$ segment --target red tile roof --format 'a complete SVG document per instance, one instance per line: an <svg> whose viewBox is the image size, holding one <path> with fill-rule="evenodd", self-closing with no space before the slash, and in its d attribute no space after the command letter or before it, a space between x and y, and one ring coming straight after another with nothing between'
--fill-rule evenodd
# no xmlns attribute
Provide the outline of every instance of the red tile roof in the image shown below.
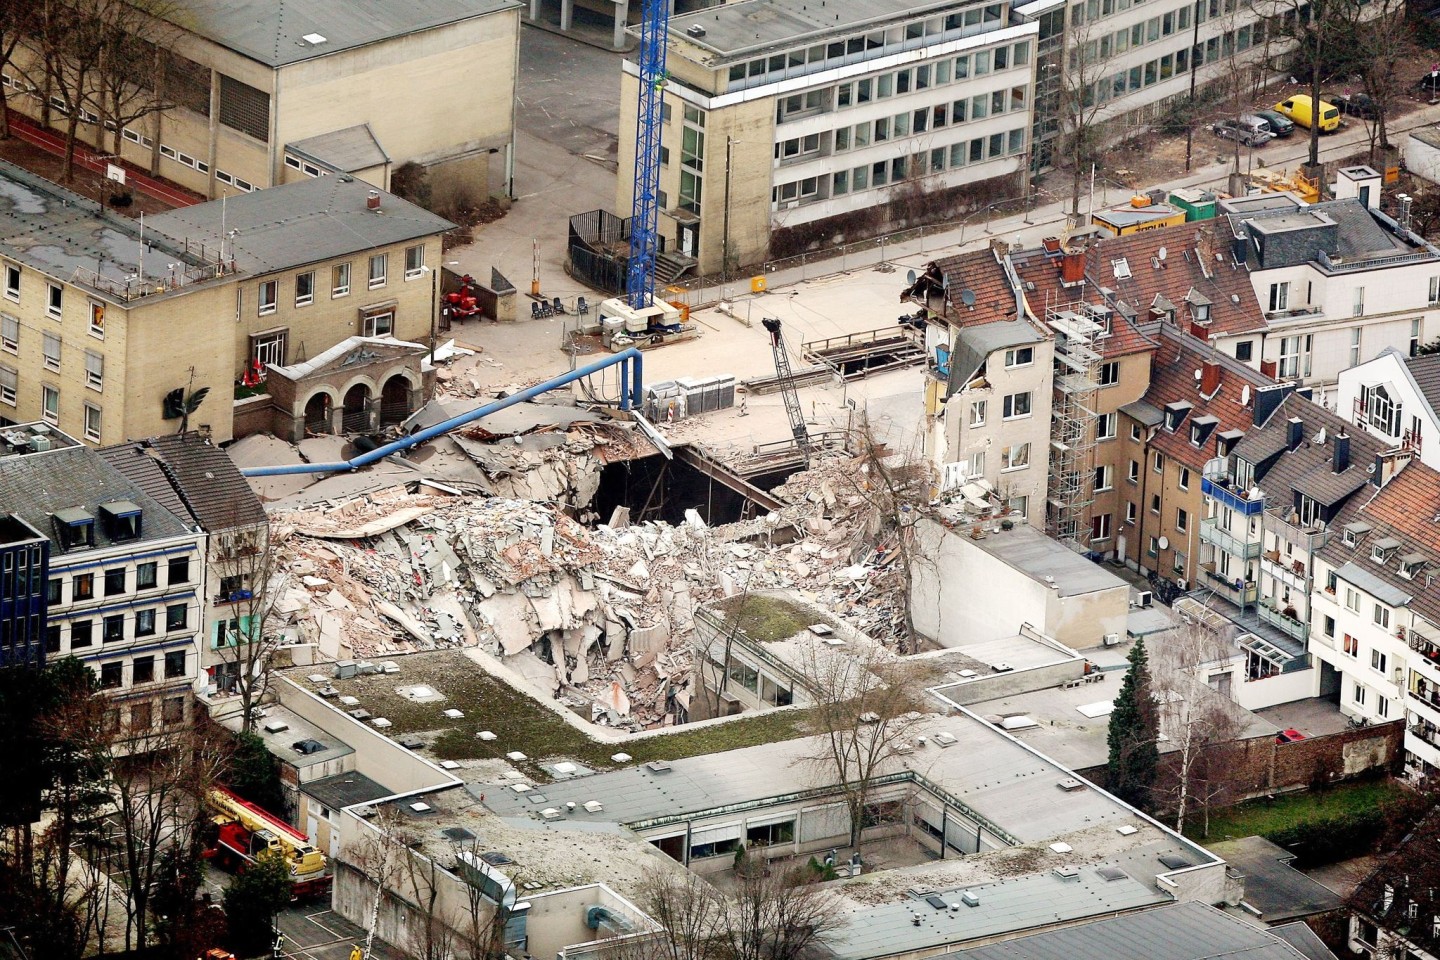
<svg viewBox="0 0 1440 960"><path fill-rule="evenodd" d="M1083 300L1093 303L1102 303L1103 299L1094 285L1088 283L1078 287L1067 287L1062 284L1060 275L1061 263L1059 257L1047 256L1043 250L1036 249L1012 254L1011 260L1020 279L1026 289L1025 294L1030 311L1043 324L1049 307L1072 307ZM1152 351L1156 348L1156 343L1140 332L1137 326L1117 311L1112 317L1111 336L1100 344L1102 355L1111 358Z"/></svg>
<svg viewBox="0 0 1440 960"><path fill-rule="evenodd" d="M1253 427L1254 388L1273 383L1272 379L1221 354L1202 342L1169 327L1160 330L1161 343L1152 363L1151 381L1143 399L1163 411L1167 404L1184 401L1192 407L1173 431L1163 422L1151 441L1151 446L1170 458L1194 469L1200 469L1216 454L1215 439L1220 433L1231 430L1248 431ZM1202 394L1195 373L1208 359L1221 363L1220 388L1209 398ZM1199 447L1191 442L1191 423L1196 417L1214 416L1219 421ZM1239 401L1246 385L1250 386L1248 401L1243 407Z"/></svg>
<svg viewBox="0 0 1440 960"><path fill-rule="evenodd" d="M1003 265L992 250L986 249L938 259L932 263L948 281L948 307L938 311L937 315L942 319L960 326L972 326L1016 318L1016 303L1015 294ZM961 295L967 290L974 294L974 307L966 307ZM932 304L941 304L939 298L930 300Z"/></svg>

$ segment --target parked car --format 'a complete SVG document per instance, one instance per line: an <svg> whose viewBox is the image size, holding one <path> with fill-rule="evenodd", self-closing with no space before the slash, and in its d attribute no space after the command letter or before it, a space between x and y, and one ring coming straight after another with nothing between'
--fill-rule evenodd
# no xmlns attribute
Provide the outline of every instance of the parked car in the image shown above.
<svg viewBox="0 0 1440 960"><path fill-rule="evenodd" d="M1421 77L1414 85L1413 90L1419 96L1432 102L1440 99L1440 68L1430 72Z"/></svg>
<svg viewBox="0 0 1440 960"><path fill-rule="evenodd" d="M1364 119L1375 119L1378 115L1378 109L1373 99L1364 93L1348 94L1343 94L1326 96L1325 99L1336 105L1342 113Z"/></svg>
<svg viewBox="0 0 1440 960"><path fill-rule="evenodd" d="M1293 121L1281 114L1273 110L1260 110L1255 112L1254 116L1265 120L1271 132L1278 138L1288 137L1294 132L1295 126Z"/></svg>
<svg viewBox="0 0 1440 960"><path fill-rule="evenodd" d="M1246 146L1259 146L1270 141L1274 136L1266 122L1261 118L1251 115L1246 115L1236 119L1224 119L1212 125L1212 132L1222 139L1235 140Z"/></svg>
<svg viewBox="0 0 1440 960"><path fill-rule="evenodd" d="M1298 126L1310 128L1317 112L1310 96L1303 94L1297 94L1275 105L1273 109L1292 120ZM1322 99L1318 106L1318 126L1321 132L1332 132L1340 127L1340 113L1338 107Z"/></svg>

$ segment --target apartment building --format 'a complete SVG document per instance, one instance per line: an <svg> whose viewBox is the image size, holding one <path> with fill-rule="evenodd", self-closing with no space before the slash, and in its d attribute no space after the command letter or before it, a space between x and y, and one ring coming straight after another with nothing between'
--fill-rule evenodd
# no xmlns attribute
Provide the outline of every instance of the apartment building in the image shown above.
<svg viewBox="0 0 1440 960"><path fill-rule="evenodd" d="M195 433L165 435L102 449L99 453L106 462L191 528L205 532L204 562L208 589L199 595L202 641L197 668L200 689L220 694L234 691L247 656L238 644L261 641L259 630L274 598L269 581L278 575L269 544L269 524L263 506L224 449Z"/></svg>
<svg viewBox="0 0 1440 960"><path fill-rule="evenodd" d="M140 224L11 165L0 163L0 370L0 424L42 420L93 445L174 432L177 418L166 398L209 388L210 394L189 423L221 441L232 437L234 387L245 374L316 354L357 333L425 340L431 337L441 236L453 224L343 174L167 212ZM360 411L374 410L385 385L367 384L349 400Z"/></svg>
<svg viewBox="0 0 1440 960"><path fill-rule="evenodd" d="M1407 960L1437 960L1440 956L1440 859L1435 856L1440 820L1433 812L1419 820L1388 855L1384 856L1361 882L1350 901L1353 905L1348 922L1348 948L1368 960L1391 957Z"/></svg>
<svg viewBox="0 0 1440 960"><path fill-rule="evenodd" d="M1440 469L1440 419L1435 410L1440 403L1440 354L1415 355L1407 356L1392 348L1386 348L1377 356L1340 372L1336 390L1336 410L1357 427L1392 444L1406 448L1428 466ZM1426 437L1432 438L1428 448L1424 442Z"/></svg>
<svg viewBox="0 0 1440 960"><path fill-rule="evenodd" d="M168 22L148 26L145 42L161 48L154 82L127 99L131 105L162 101L167 107L119 128L93 96L73 105L50 85L37 58L23 45L3 77L12 109L63 134L73 110L79 112L78 136L102 154L113 154L212 199L312 177L348 174L387 190L393 169L411 160L431 169L439 193L462 185L485 194L510 194L513 175L515 96L521 3L516 0L380 0L360 13L317 0L292 0L284 4L228 4L202 0L180 0L164 9ZM462 68L467 82L453 82Z"/></svg>
<svg viewBox="0 0 1440 960"><path fill-rule="evenodd" d="M45 586L48 577L49 539L16 514L7 512L0 515L0 668L19 666L42 666L44 662Z"/></svg>
<svg viewBox="0 0 1440 960"><path fill-rule="evenodd" d="M1233 238L1215 269L1245 271L1265 317L1258 344L1250 337L1222 337L1219 346L1226 352L1260 366L1278 378L1314 388L1316 400L1334 408L1339 373L1390 348L1413 356L1440 322L1440 250L1378 210L1381 175L1367 167L1348 167L1337 172L1336 199L1308 206L1291 195L1273 194L1222 201L1220 224L1228 221Z"/></svg>
<svg viewBox="0 0 1440 960"><path fill-rule="evenodd" d="M701 273L766 259L773 230L822 239L875 229L875 209L908 192L918 196L966 185L998 183L1024 169L1031 123L1035 23L1012 23L1008 2L962 3L955 0L830 0L823 5L805 0L740 0L671 19L661 136L661 232L668 250L695 260ZM638 66L626 59L622 75L617 209L630 210L634 183L624 174L634 163Z"/></svg>
<svg viewBox="0 0 1440 960"><path fill-rule="evenodd" d="M924 308L926 353L925 412L925 451L943 491L954 491L969 483L983 482L986 492L1012 513L1039 528L1044 529L1050 437L1054 339L1027 314L1018 279L998 247L932 261L904 295Z"/></svg>
<svg viewBox="0 0 1440 960"><path fill-rule="evenodd" d="M1405 719L1406 772L1417 778L1440 773L1440 591L1434 573L1440 552L1440 523L1436 519L1440 495L1440 473L1424 464L1412 462L1388 480L1383 469L1369 475L1372 483L1385 483L1374 494L1354 497L1330 524L1332 535L1315 556L1315 588L1312 592L1311 652L1340 676L1339 702L1341 711L1363 723Z"/></svg>
<svg viewBox="0 0 1440 960"><path fill-rule="evenodd" d="M0 484L8 511L50 542L45 584L45 657L75 656L95 672L101 689L114 701L110 717L117 727L135 738L185 721L198 668L206 579L204 536L115 470L98 453L42 421L0 429Z"/></svg>

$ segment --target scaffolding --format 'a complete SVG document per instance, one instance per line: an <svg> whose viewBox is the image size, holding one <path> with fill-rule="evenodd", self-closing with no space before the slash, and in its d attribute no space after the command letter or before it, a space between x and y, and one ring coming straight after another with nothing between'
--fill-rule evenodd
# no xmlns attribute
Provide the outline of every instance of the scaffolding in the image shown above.
<svg viewBox="0 0 1440 960"><path fill-rule="evenodd" d="M1047 507L1047 530L1052 537L1083 553L1089 550L1091 537L1089 512L1095 498L1094 483L1097 424L1096 398L1099 388L1098 373L1102 360L1101 341L1109 332L1110 307L1079 302L1068 306L1047 305L1046 323L1055 333L1053 398Z"/></svg>

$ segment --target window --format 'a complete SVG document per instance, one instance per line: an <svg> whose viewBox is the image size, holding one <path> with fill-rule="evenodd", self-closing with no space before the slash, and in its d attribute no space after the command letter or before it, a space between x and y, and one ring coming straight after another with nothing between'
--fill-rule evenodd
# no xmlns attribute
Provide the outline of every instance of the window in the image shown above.
<svg viewBox="0 0 1440 960"><path fill-rule="evenodd" d="M1335 634L1336 624L1335 618L1327 615L1323 619L1323 632L1326 637L1333 638Z"/></svg>
<svg viewBox="0 0 1440 960"><path fill-rule="evenodd" d="M1386 654L1378 649L1372 649L1371 654L1371 669L1383 674L1387 672L1388 658Z"/></svg>
<svg viewBox="0 0 1440 960"><path fill-rule="evenodd" d="M1030 461L1030 443L1024 443L1006 447L1002 452L1002 471L1022 468L1028 466Z"/></svg>
<svg viewBox="0 0 1440 960"><path fill-rule="evenodd" d="M184 603L168 605L166 611L166 631L177 631L186 629L188 622L188 606Z"/></svg>
<svg viewBox="0 0 1440 960"><path fill-rule="evenodd" d="M104 358L101 354L87 350L85 352L86 384L88 388L98 391L103 391L104 369Z"/></svg>
<svg viewBox="0 0 1440 960"><path fill-rule="evenodd" d="M1365 311L1364 301L1365 299L1365 288L1362 286L1358 286L1353 290L1352 305L1352 316L1357 317L1363 316Z"/></svg>
<svg viewBox="0 0 1440 960"><path fill-rule="evenodd" d="M1113 485L1113 467L1109 465L1102 465L1095 468L1094 473L1095 488L1096 492L1103 492L1112 489Z"/></svg>
<svg viewBox="0 0 1440 960"><path fill-rule="evenodd" d="M58 654L60 651L61 637L61 627L57 624L50 624L46 626L45 648L46 654Z"/></svg>
<svg viewBox="0 0 1440 960"><path fill-rule="evenodd" d="M84 416L83 429L85 439L98 444L101 440L101 430L103 414L100 408L88 403L84 407L83 412Z"/></svg>
<svg viewBox="0 0 1440 960"><path fill-rule="evenodd" d="M1118 433L1118 413L1113 413L1099 415L1097 426L1097 440L1103 440L1114 439Z"/></svg>
<svg viewBox="0 0 1440 960"><path fill-rule="evenodd" d="M152 561L139 564L136 569L136 590L141 590L153 588L157 585L157 578L158 566L157 562Z"/></svg>
<svg viewBox="0 0 1440 960"><path fill-rule="evenodd" d="M1359 364L1360 360L1362 329L1358 326L1351 329L1350 340L1349 365L1354 366Z"/></svg>
<svg viewBox="0 0 1440 960"><path fill-rule="evenodd" d="M1150 512L1158 516L1161 510L1161 498L1159 494L1151 494Z"/></svg>
<svg viewBox="0 0 1440 960"><path fill-rule="evenodd" d="M180 723L184 721L185 709L185 697L173 697L165 699L162 703L162 723L169 725ZM167 655L167 676L169 676L169 655ZM183 664L183 653L181 655ZM177 675L183 675L183 668L182 673Z"/></svg>
<svg viewBox="0 0 1440 960"><path fill-rule="evenodd" d="M94 575L90 573L76 574L72 579L72 602L94 599Z"/></svg>
<svg viewBox="0 0 1440 960"><path fill-rule="evenodd" d="M42 418L49 423L57 424L59 420L59 406L60 396L58 388L47 385L42 385Z"/></svg>
<svg viewBox="0 0 1440 960"><path fill-rule="evenodd" d="M7 262L4 265L4 282L3 293L5 298L15 302L20 302L20 285L21 269L18 265Z"/></svg>
<svg viewBox="0 0 1440 960"><path fill-rule="evenodd" d="M1129 461L1127 469L1127 480L1131 483L1138 483L1139 473L1139 462L1133 459Z"/></svg>
<svg viewBox="0 0 1440 960"><path fill-rule="evenodd" d="M46 369L57 372L60 368L61 352L61 338L57 334L46 332L42 334L42 348L43 364Z"/></svg>
<svg viewBox="0 0 1440 960"><path fill-rule="evenodd" d="M394 312L391 308L378 311L366 312L363 318L363 335L367 337L384 337L393 335L394 325Z"/></svg>
<svg viewBox="0 0 1440 960"><path fill-rule="evenodd" d="M1164 461L1163 453L1155 452L1153 456L1152 467L1154 473L1163 473Z"/></svg>
<svg viewBox="0 0 1440 960"><path fill-rule="evenodd" d="M964 462L966 466L966 471L965 476L968 478L980 477L984 475L985 469L985 455L984 451L978 451L971 454Z"/></svg>
<svg viewBox="0 0 1440 960"><path fill-rule="evenodd" d="M48 285L48 294L46 312L50 317L58 319L62 316L63 296L63 287L52 283Z"/></svg>
<svg viewBox="0 0 1440 960"><path fill-rule="evenodd" d="M1108 386L1113 385L1119 382L1118 373L1118 361L1111 361L1101 365L1099 373L1099 382L1101 386Z"/></svg>
<svg viewBox="0 0 1440 960"><path fill-rule="evenodd" d="M106 598L124 593L126 588L126 571L123 567L104 571L104 588Z"/></svg>
<svg viewBox="0 0 1440 960"><path fill-rule="evenodd" d="M1389 699L1383 696L1377 695L1376 712L1378 717L1382 719L1388 718L1389 712Z"/></svg>
<svg viewBox="0 0 1440 960"><path fill-rule="evenodd" d="M281 330L257 335L251 337L251 359L263 367L285 365L288 339L288 330Z"/></svg>
<svg viewBox="0 0 1440 960"><path fill-rule="evenodd" d="M124 640L124 617L120 614L103 617L102 626L102 642L107 643L119 642Z"/></svg>
<svg viewBox="0 0 1440 960"><path fill-rule="evenodd" d="M89 305L90 320L89 325L89 334L103 340L105 329L105 307L102 303L91 301Z"/></svg>
<svg viewBox="0 0 1440 960"><path fill-rule="evenodd" d="M985 400L971 401L969 415L969 425L973 427L985 426L987 403Z"/></svg>
<svg viewBox="0 0 1440 960"><path fill-rule="evenodd" d="M1352 588L1347 586L1345 592L1345 607L1352 612L1357 613L1360 611L1361 596L1359 592Z"/></svg>
<svg viewBox="0 0 1440 960"><path fill-rule="evenodd" d="M1177 508L1176 527L1178 531L1183 533L1188 531L1188 511L1183 508Z"/></svg>
<svg viewBox="0 0 1440 960"><path fill-rule="evenodd" d="M1032 347L1022 347L1024 348L1006 349L1005 354L1005 367L1010 368L1029 365L1033 363L1034 351Z"/></svg>
<svg viewBox="0 0 1440 960"><path fill-rule="evenodd" d="M1028 517L1028 496L1011 497L1007 502L1007 506L1009 510L1023 518Z"/></svg>
<svg viewBox="0 0 1440 960"><path fill-rule="evenodd" d="M61 603L63 585L62 580L57 577L48 579L47 583L46 598L47 604L53 605Z"/></svg>
<svg viewBox="0 0 1440 960"><path fill-rule="evenodd" d="M167 584L173 585L190 582L189 565L190 558L186 556L173 557L168 560Z"/></svg>
<svg viewBox="0 0 1440 960"><path fill-rule="evenodd" d="M307 306L313 303L315 286L315 273L311 271L296 275L295 283L295 306L298 308Z"/></svg>
<svg viewBox="0 0 1440 960"><path fill-rule="evenodd" d="M10 353L18 353L18 348L20 336L20 323L18 318L7 314L0 314L0 349Z"/></svg>
<svg viewBox="0 0 1440 960"><path fill-rule="evenodd" d="M72 621L71 628L71 649L89 647L93 640L92 631L93 623L89 620Z"/></svg>
<svg viewBox="0 0 1440 960"><path fill-rule="evenodd" d="M1235 355L1237 360L1244 362L1248 362L1252 361L1253 355L1253 341L1249 340L1237 342L1235 346Z"/></svg>
<svg viewBox="0 0 1440 960"><path fill-rule="evenodd" d="M1142 431L1141 426L1137 423L1132 423L1130 427L1130 439L1135 442L1141 442L1142 438Z"/></svg>
<svg viewBox="0 0 1440 960"><path fill-rule="evenodd" d="M264 316L276 313L278 298L278 280L268 280L260 283L258 287L258 315Z"/></svg>
<svg viewBox="0 0 1440 960"><path fill-rule="evenodd" d="M1004 396L1003 402L1003 419L1010 419L1028 416L1031 414L1031 394L1027 391Z"/></svg>
<svg viewBox="0 0 1440 960"><path fill-rule="evenodd" d="M1358 706L1364 707L1366 699L1366 689L1358 683L1353 684L1353 702Z"/></svg>
<svg viewBox="0 0 1440 960"><path fill-rule="evenodd" d="M1288 303L1288 282L1270 284L1269 292L1268 310L1271 312L1286 311Z"/></svg>
<svg viewBox="0 0 1440 960"><path fill-rule="evenodd" d="M1154 558L1158 557L1159 549L1158 538L1152 535L1148 538L1147 553L1149 557Z"/></svg>
<svg viewBox="0 0 1440 960"><path fill-rule="evenodd" d="M0 402L12 406L17 406L18 380L18 371L8 366L0 365Z"/></svg>
<svg viewBox="0 0 1440 960"><path fill-rule="evenodd" d="M1125 504L1125 522L1128 524L1133 524L1137 521L1138 508L1136 503L1127 501Z"/></svg>
<svg viewBox="0 0 1440 960"><path fill-rule="evenodd" d="M1374 623L1383 628L1388 628L1390 621L1390 612L1389 608L1376 602L1373 608L1372 618Z"/></svg>
<svg viewBox="0 0 1440 960"><path fill-rule="evenodd" d="M1410 328L1409 347L1408 355L1412 357L1418 356L1421 342L1421 321L1418 317L1411 320Z"/></svg>
<svg viewBox="0 0 1440 960"><path fill-rule="evenodd" d="M122 673L123 663L118 660L102 664L100 676L100 688L105 689L112 689L120 687L122 683Z"/></svg>
<svg viewBox="0 0 1440 960"><path fill-rule="evenodd" d="M135 633L136 637L149 636L156 634L156 611L152 609L138 610L136 614Z"/></svg>
<svg viewBox="0 0 1440 960"><path fill-rule="evenodd" d="M385 286L386 282L388 255L380 254L369 257L368 289L375 289Z"/></svg>
<svg viewBox="0 0 1440 960"><path fill-rule="evenodd" d="M1359 644L1358 638L1347 633L1343 635L1342 649L1345 654L1353 658L1358 658Z"/></svg>
<svg viewBox="0 0 1440 960"><path fill-rule="evenodd" d="M1178 485L1181 490L1189 490L1190 486L1191 474L1189 467L1182 467L1179 474L1179 480Z"/></svg>
<svg viewBox="0 0 1440 960"><path fill-rule="evenodd" d="M351 271L351 264L347 262L332 267L332 298L338 298L348 295L350 291Z"/></svg>
<svg viewBox="0 0 1440 960"><path fill-rule="evenodd" d="M405 280L411 280L417 278L425 273L425 249L422 243L405 249Z"/></svg>
<svg viewBox="0 0 1440 960"><path fill-rule="evenodd" d="M129 717L130 731L135 732L142 732L149 731L153 725L153 704L148 701L142 701L131 704ZM135 678L132 683L137 684L142 682Z"/></svg>
<svg viewBox="0 0 1440 960"><path fill-rule="evenodd" d="M1107 513L1093 516L1091 522L1091 540L1094 541L1108 539L1111 535L1111 527L1112 515Z"/></svg>

